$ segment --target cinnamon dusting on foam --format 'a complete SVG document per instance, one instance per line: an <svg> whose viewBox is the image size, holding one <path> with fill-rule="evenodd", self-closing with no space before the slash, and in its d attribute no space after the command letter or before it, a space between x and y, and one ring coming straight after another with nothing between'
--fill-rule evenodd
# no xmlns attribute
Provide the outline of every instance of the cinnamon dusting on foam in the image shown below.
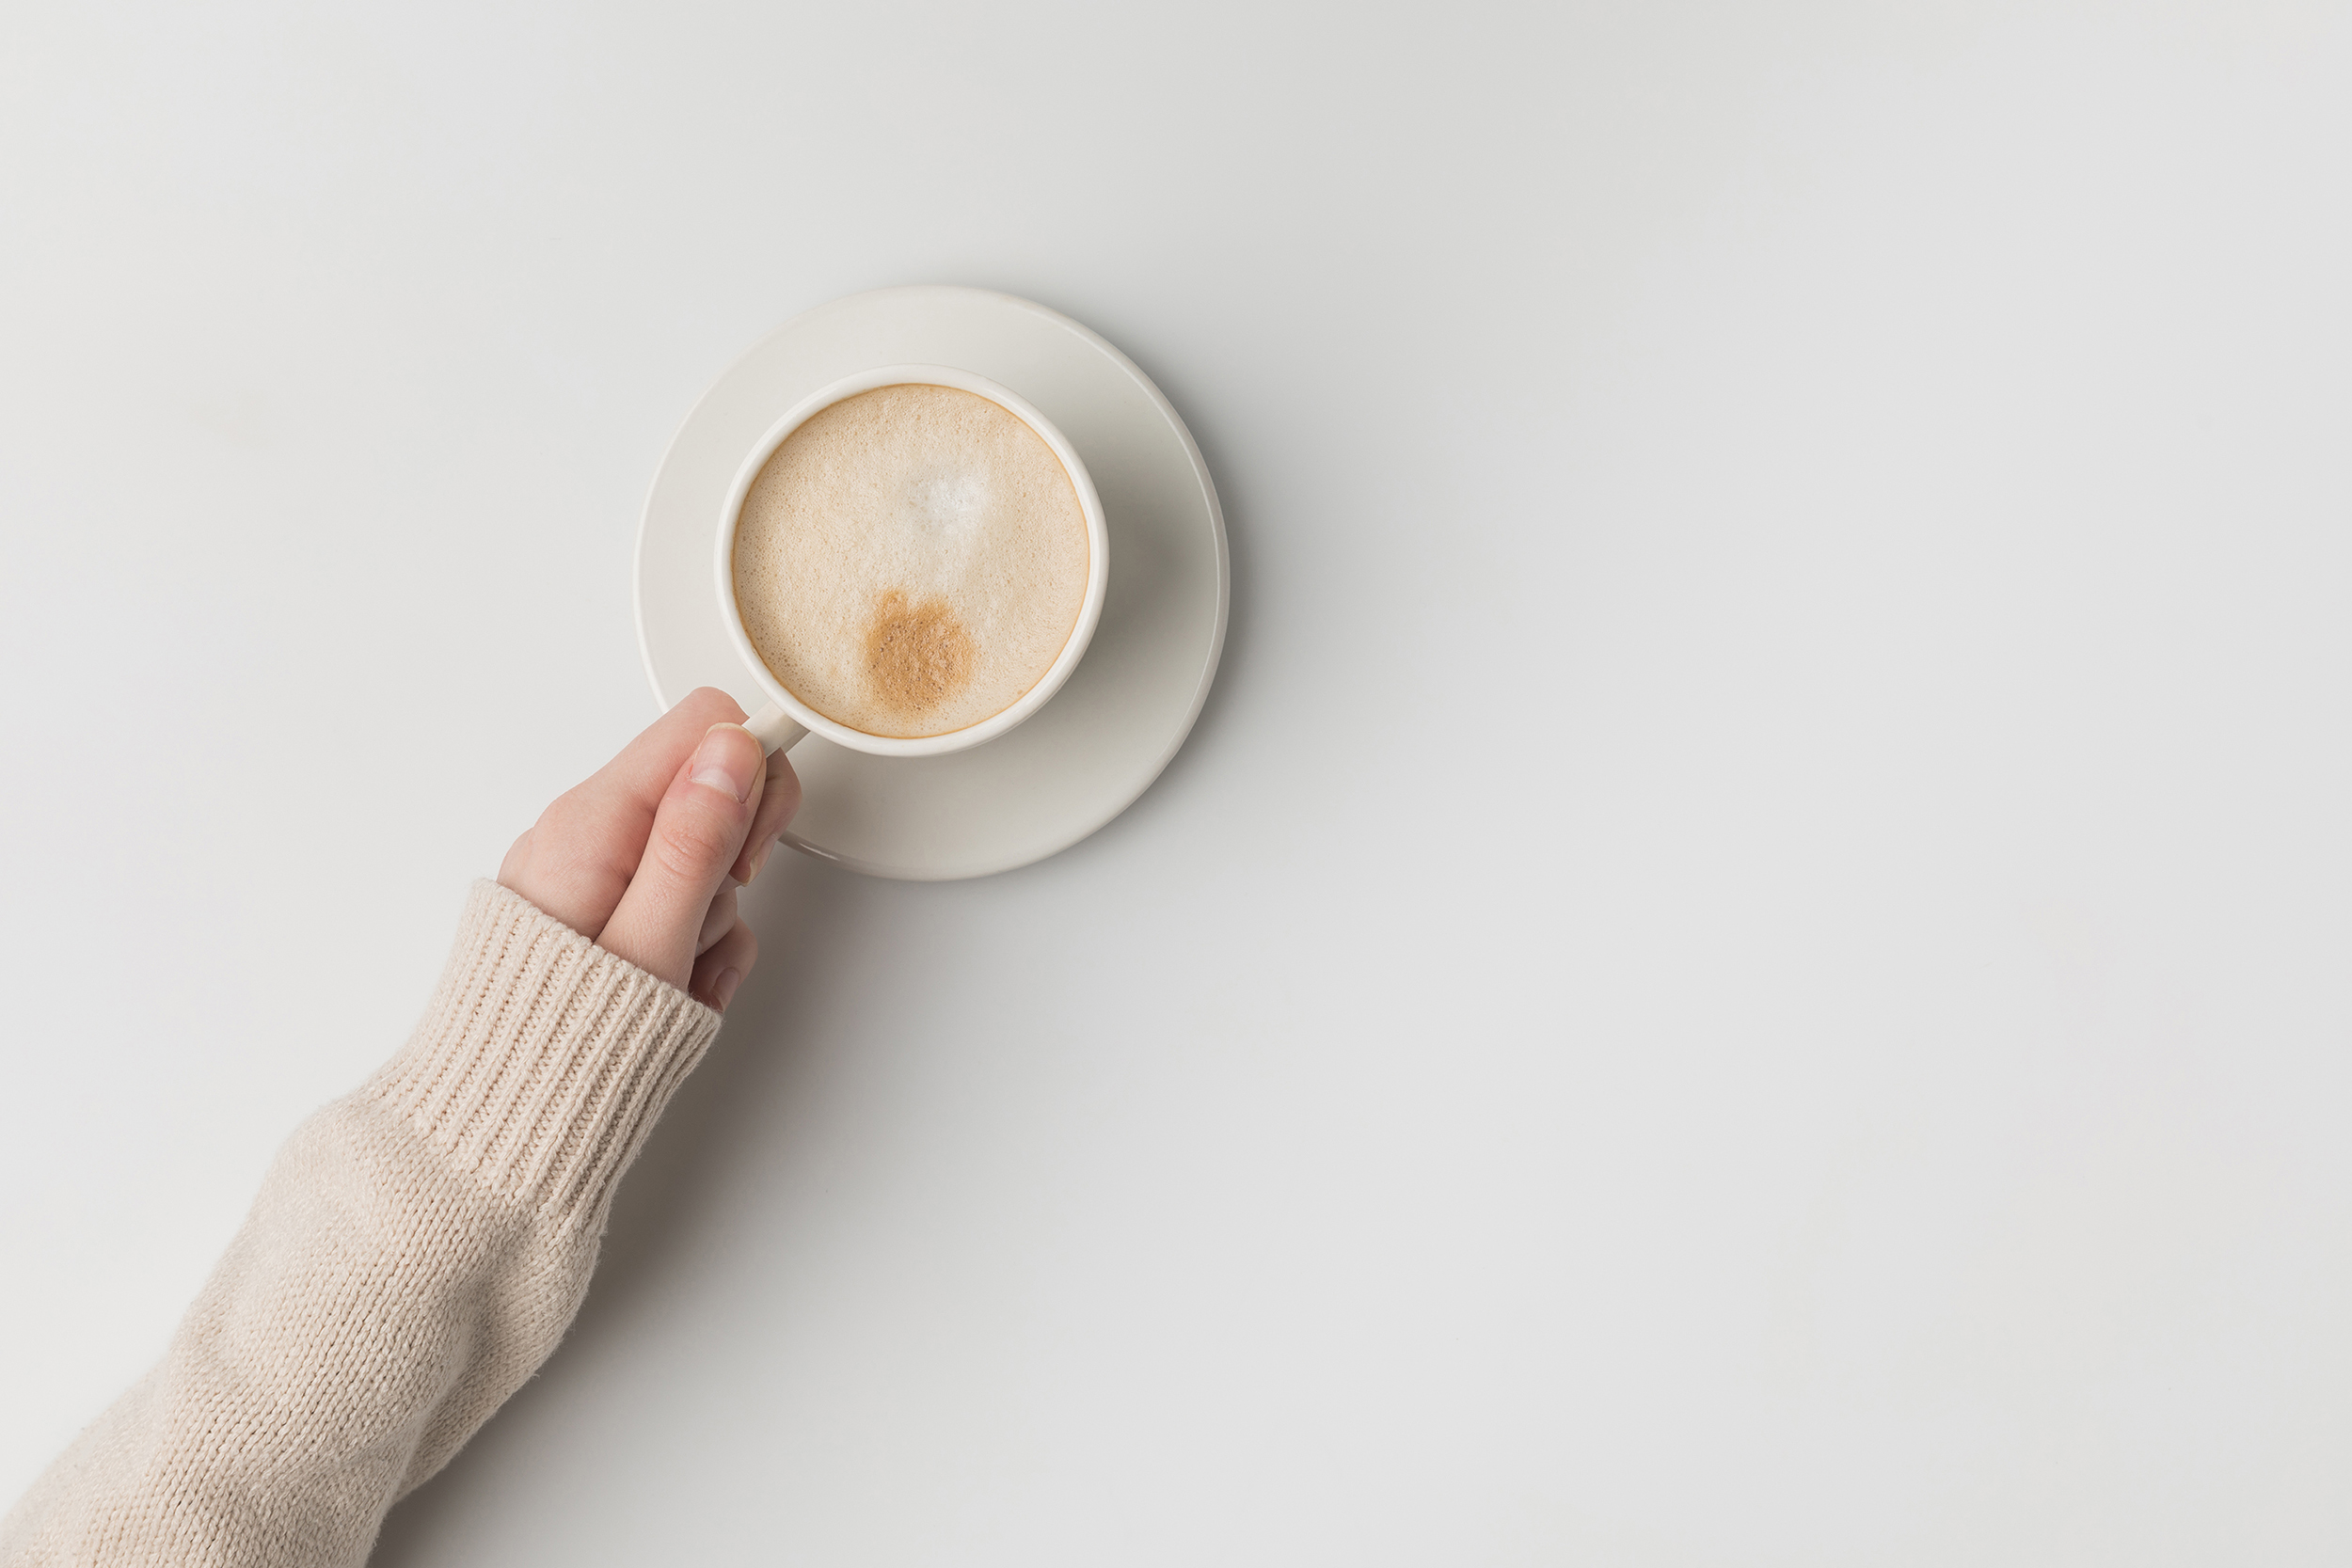
<svg viewBox="0 0 2352 1568"><path fill-rule="evenodd" d="M933 596L917 603L895 587L877 596L873 614L865 633L865 671L868 691L875 701L905 720L919 720L951 700L969 682L974 659L973 641L944 598Z"/></svg>

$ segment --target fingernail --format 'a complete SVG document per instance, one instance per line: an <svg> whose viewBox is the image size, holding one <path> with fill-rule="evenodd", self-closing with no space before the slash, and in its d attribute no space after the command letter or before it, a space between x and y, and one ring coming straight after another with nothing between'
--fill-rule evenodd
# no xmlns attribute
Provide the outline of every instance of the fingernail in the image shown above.
<svg viewBox="0 0 2352 1568"><path fill-rule="evenodd" d="M745 871L737 885L747 888L763 868L770 853L778 840L771 837L745 847L740 858Z"/></svg>
<svg viewBox="0 0 2352 1568"><path fill-rule="evenodd" d="M753 784L765 760L757 745L739 725L723 724L713 726L700 744L691 763L691 782L723 790L739 803L748 799Z"/></svg>
<svg viewBox="0 0 2352 1568"><path fill-rule="evenodd" d="M715 1001L715 1009L723 1012L726 1008L741 981L742 976L739 971L730 967L722 971L712 981L712 991Z"/></svg>

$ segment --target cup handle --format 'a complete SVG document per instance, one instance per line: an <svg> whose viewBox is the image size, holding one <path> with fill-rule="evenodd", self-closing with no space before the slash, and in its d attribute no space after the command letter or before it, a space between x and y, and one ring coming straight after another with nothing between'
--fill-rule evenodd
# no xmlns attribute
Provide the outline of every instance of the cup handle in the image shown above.
<svg viewBox="0 0 2352 1568"><path fill-rule="evenodd" d="M770 753L787 752L809 732L788 715L782 705L771 701L744 721L744 726L761 744L764 751Z"/></svg>

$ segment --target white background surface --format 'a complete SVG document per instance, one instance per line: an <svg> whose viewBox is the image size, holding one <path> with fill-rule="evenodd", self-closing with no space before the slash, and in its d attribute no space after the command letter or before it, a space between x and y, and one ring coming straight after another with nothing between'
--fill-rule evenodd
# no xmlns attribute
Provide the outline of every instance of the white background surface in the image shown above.
<svg viewBox="0 0 2352 1568"><path fill-rule="evenodd" d="M626 1190L590 1305L545 1373L389 1525L378 1562L2048 1564L2342 1561L2352 1549L2352 1152L2346 1149L2352 349L2352 35L2324 6L1044 7L18 8L0 49L0 844L7 1132L0 1139L0 1487L11 1495L156 1354L287 1129L398 1045L430 985L469 876L651 714L628 609L636 510L668 436L701 388L755 337L809 303L886 282L966 281L1035 297L1101 329L1161 382L1201 440L1232 523L1235 610L1222 678L1190 746L1130 814L1058 860L983 883L896 886L795 862L751 898L770 954Z"/></svg>

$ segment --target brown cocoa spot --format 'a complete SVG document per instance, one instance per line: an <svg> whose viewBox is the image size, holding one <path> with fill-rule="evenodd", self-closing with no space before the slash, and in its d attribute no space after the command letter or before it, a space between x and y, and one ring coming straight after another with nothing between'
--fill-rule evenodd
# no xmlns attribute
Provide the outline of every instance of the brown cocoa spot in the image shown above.
<svg viewBox="0 0 2352 1568"><path fill-rule="evenodd" d="M934 597L913 603L901 590L893 589L879 595L865 636L866 670L869 689L880 703L907 718L918 717L940 706L961 690L972 674L973 641L944 598Z"/></svg>

